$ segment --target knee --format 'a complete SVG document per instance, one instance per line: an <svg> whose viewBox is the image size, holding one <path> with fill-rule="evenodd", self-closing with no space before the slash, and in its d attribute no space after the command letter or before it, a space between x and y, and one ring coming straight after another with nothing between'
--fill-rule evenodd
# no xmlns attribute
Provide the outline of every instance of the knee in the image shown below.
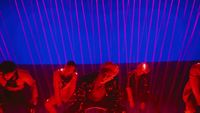
<svg viewBox="0 0 200 113"><path fill-rule="evenodd" d="M49 113L57 113L55 107L54 109L55 105L55 104L53 100L49 99L47 99L44 105L46 109Z"/></svg>
<svg viewBox="0 0 200 113"><path fill-rule="evenodd" d="M48 109L52 107L53 105L51 101L49 100L51 99L48 99L46 100L44 105L46 109Z"/></svg>

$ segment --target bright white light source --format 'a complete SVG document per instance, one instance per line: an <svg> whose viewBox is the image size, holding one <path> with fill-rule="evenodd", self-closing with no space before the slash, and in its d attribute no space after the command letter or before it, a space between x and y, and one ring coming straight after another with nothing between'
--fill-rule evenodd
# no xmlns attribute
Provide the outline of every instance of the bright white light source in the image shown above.
<svg viewBox="0 0 200 113"><path fill-rule="evenodd" d="M146 67L146 64L143 64L143 68L145 71Z"/></svg>
<svg viewBox="0 0 200 113"><path fill-rule="evenodd" d="M61 68L60 71L63 71L65 69Z"/></svg>

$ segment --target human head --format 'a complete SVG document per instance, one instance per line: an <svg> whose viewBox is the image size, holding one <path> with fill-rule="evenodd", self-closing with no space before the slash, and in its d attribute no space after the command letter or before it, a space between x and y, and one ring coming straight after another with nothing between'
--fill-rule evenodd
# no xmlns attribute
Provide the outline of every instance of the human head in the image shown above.
<svg viewBox="0 0 200 113"><path fill-rule="evenodd" d="M136 68L138 75L147 74L150 72L150 69L148 64L144 63L140 63Z"/></svg>
<svg viewBox="0 0 200 113"><path fill-rule="evenodd" d="M75 71L76 73L76 65L74 61L68 61L64 67L63 73L64 77L65 75L66 77L72 75Z"/></svg>
<svg viewBox="0 0 200 113"><path fill-rule="evenodd" d="M190 70L190 76L199 76L200 78L200 62L193 64Z"/></svg>
<svg viewBox="0 0 200 113"><path fill-rule="evenodd" d="M114 64L111 62L105 62L102 66L100 72L101 74L106 75L111 77L115 77L119 72L119 68L118 65Z"/></svg>
<svg viewBox="0 0 200 113"><path fill-rule="evenodd" d="M15 72L17 67L15 63L12 61L3 61L0 65L0 69L3 74L3 75L6 80L10 78L14 73Z"/></svg>

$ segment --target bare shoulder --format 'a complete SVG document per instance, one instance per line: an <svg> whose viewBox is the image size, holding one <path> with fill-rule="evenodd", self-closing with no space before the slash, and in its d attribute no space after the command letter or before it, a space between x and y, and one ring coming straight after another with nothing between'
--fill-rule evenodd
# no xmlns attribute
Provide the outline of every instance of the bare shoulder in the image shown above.
<svg viewBox="0 0 200 113"><path fill-rule="evenodd" d="M55 70L53 74L54 76L55 77L61 74L63 70L63 68L58 68L60 69Z"/></svg>
<svg viewBox="0 0 200 113"><path fill-rule="evenodd" d="M32 77L29 71L22 69L17 69L18 74L20 78L25 79L32 79Z"/></svg>
<svg viewBox="0 0 200 113"><path fill-rule="evenodd" d="M30 74L28 70L21 69L17 69L18 74L24 76L29 76Z"/></svg>
<svg viewBox="0 0 200 113"><path fill-rule="evenodd" d="M59 69L58 69L53 72L54 76L55 74L59 74L60 73Z"/></svg>

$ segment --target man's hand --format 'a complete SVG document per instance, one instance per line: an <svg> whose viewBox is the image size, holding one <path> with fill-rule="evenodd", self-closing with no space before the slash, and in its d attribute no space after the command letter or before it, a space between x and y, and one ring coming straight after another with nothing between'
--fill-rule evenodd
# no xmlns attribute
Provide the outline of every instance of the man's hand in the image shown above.
<svg viewBox="0 0 200 113"><path fill-rule="evenodd" d="M38 98L37 97L33 97L31 100L31 104L34 106L36 106L38 103Z"/></svg>

